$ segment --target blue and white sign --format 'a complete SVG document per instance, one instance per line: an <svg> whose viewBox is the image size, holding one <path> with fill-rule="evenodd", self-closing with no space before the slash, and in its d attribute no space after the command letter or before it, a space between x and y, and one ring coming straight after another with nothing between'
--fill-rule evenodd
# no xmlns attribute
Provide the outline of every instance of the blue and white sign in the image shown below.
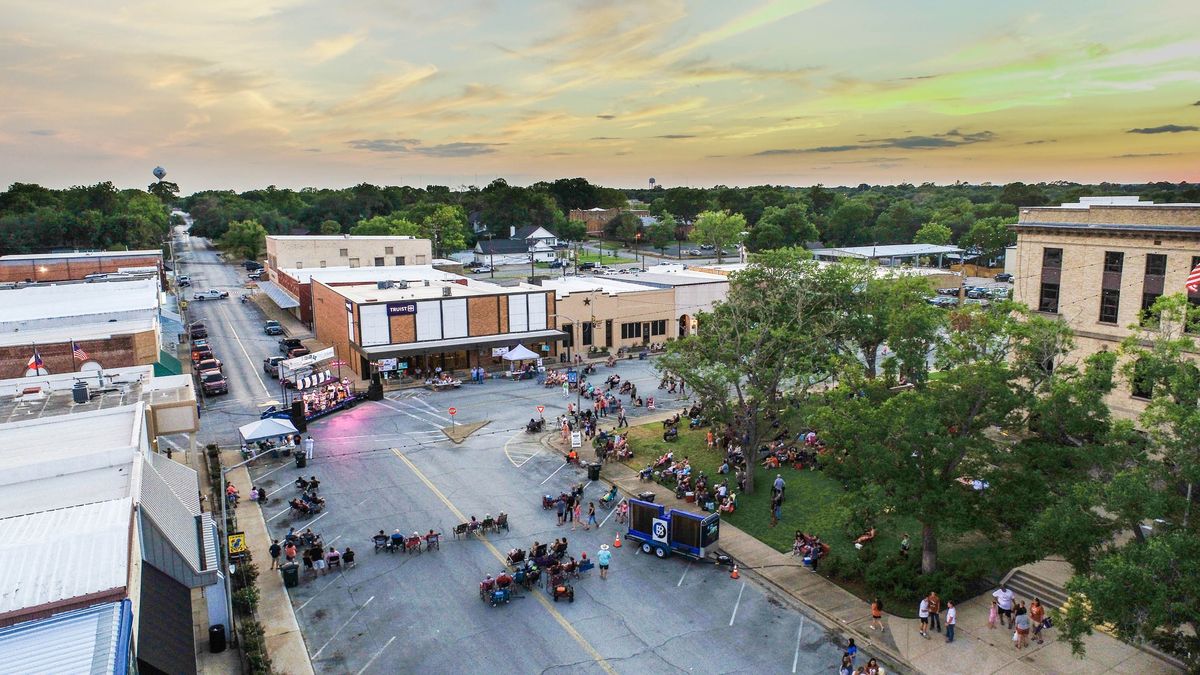
<svg viewBox="0 0 1200 675"><path fill-rule="evenodd" d="M668 524L666 520L655 518L652 521L652 537L654 541L666 544L668 541Z"/></svg>
<svg viewBox="0 0 1200 675"><path fill-rule="evenodd" d="M387 313L389 316L414 315L417 313L417 306L416 302L391 302L387 304Z"/></svg>

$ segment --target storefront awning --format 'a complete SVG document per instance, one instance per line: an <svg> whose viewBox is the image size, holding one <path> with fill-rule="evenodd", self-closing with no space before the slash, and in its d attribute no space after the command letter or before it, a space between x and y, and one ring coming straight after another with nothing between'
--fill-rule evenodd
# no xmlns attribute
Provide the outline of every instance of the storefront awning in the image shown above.
<svg viewBox="0 0 1200 675"><path fill-rule="evenodd" d="M282 309L289 309L299 307L299 302L276 284L269 281L261 280L257 282L258 287L270 297L273 302Z"/></svg>
<svg viewBox="0 0 1200 675"><path fill-rule="evenodd" d="M545 330L429 341L375 346L363 348L362 352L371 359L399 356L410 354L428 353L481 348L503 345L514 346L520 342L556 340L567 337L565 332L554 329Z"/></svg>

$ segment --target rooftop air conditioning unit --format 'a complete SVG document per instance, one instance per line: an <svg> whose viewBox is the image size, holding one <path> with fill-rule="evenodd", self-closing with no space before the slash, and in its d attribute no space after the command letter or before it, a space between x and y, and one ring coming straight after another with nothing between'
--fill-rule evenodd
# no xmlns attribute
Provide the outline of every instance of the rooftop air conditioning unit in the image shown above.
<svg viewBox="0 0 1200 675"><path fill-rule="evenodd" d="M401 289L407 289L409 285L410 284L406 281L402 280L396 282L396 287L400 288Z"/></svg>
<svg viewBox="0 0 1200 675"><path fill-rule="evenodd" d="M442 288L442 296L445 297L451 297L452 293L452 291L451 287L447 286Z"/></svg>
<svg viewBox="0 0 1200 675"><path fill-rule="evenodd" d="M430 280L426 279L424 281L424 286L428 287L432 284L430 284Z"/></svg>
<svg viewBox="0 0 1200 675"><path fill-rule="evenodd" d="M382 281L377 281L377 289L381 290L388 289L393 287L393 282L389 280Z"/></svg>

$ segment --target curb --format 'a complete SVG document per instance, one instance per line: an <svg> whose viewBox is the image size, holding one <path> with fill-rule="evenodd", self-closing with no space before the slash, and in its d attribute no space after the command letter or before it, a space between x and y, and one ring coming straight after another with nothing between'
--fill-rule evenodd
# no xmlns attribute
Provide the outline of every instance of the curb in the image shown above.
<svg viewBox="0 0 1200 675"><path fill-rule="evenodd" d="M888 671L903 674L920 672L889 646L881 644L874 640L872 635L867 635L836 618L824 610L809 603L794 594L790 590L759 573L751 566L744 565L738 560L730 556L731 561L737 563L740 571L751 574L761 583L787 596L794 602L809 610L826 631L845 636L853 637L860 648L881 656L889 661ZM562 449L556 446L552 433L546 433L539 439L543 446L564 456ZM744 536L751 537L732 525L724 524L724 528L733 530ZM637 495L617 485L618 490L631 498ZM838 640L839 645L845 646L844 640ZM616 485L615 481L608 479L609 484ZM729 554L722 548L723 553Z"/></svg>

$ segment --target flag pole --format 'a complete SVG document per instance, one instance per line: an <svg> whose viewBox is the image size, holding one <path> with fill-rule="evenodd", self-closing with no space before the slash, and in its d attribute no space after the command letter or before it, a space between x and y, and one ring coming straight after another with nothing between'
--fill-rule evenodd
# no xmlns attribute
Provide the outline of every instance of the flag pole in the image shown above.
<svg viewBox="0 0 1200 675"><path fill-rule="evenodd" d="M73 366L73 372L79 372L78 361L75 355L76 353L76 342L72 337L70 346Z"/></svg>

